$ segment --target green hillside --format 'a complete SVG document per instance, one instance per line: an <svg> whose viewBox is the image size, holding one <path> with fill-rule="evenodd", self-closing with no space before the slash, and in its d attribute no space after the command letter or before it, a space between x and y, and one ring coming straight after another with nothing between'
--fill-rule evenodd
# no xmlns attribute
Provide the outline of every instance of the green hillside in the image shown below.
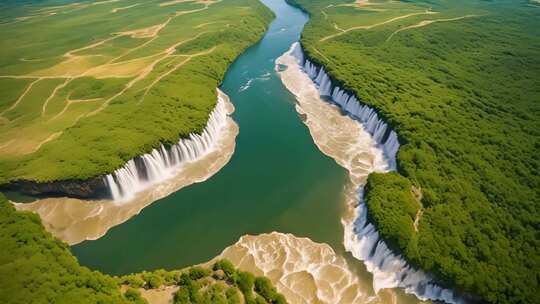
<svg viewBox="0 0 540 304"><path fill-rule="evenodd" d="M201 132L217 100L216 88L221 82L227 68L241 52L260 38L272 18L272 13L257 0L212 0L144 1L122 0L118 1L26 1L25 5L1 4L0 23L0 140L0 184L19 179L42 181L70 179L85 179L111 172L133 157L147 152L163 143L173 143L193 132Z"/></svg>
<svg viewBox="0 0 540 304"><path fill-rule="evenodd" d="M311 18L302 36L302 42L309 57L326 68L334 79L379 111L398 133L402 145L398 154L398 174L379 174L369 177L367 201L371 219L394 250L404 254L409 262L436 275L442 284L474 294L491 303L539 303L540 253L540 173L540 6L534 1L364 1L294 0L295 4L308 11Z"/></svg>

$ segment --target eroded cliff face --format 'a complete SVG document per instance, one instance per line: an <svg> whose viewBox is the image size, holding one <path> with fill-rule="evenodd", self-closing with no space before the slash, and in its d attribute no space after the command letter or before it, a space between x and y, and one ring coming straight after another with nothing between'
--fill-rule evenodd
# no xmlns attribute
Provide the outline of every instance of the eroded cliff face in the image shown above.
<svg viewBox="0 0 540 304"><path fill-rule="evenodd" d="M22 194L31 195L62 195L77 198L101 198L108 197L109 193L103 177L100 176L85 180L67 180L47 182L40 182L29 180L20 180L14 181L0 187L1 190L9 190L18 192Z"/></svg>
<svg viewBox="0 0 540 304"><path fill-rule="evenodd" d="M147 153L130 160L123 166L110 174L99 176L84 180L70 179L47 182L40 182L29 180L17 180L0 186L0 190L10 190L29 195L35 195L66 196L70 198L95 199L111 199L126 202L135 198L136 194L148 188L173 177L188 163L192 163L209 155L222 146L218 143L225 137L230 138L236 128L229 117L234 111L234 107L226 94L218 89L218 102L210 115L206 126L201 134L191 134L186 138L181 138L175 145L169 146L161 145L157 148Z"/></svg>
<svg viewBox="0 0 540 304"><path fill-rule="evenodd" d="M192 158L183 158L180 167L168 161L161 166L154 166L152 170L162 168L166 171L160 178L149 180L146 184L133 182L122 174L107 177L101 176L92 180L82 181L69 181L44 184L33 183L13 185L14 189L24 193L32 194L37 193L61 193L63 197L48 197L29 203L15 203L16 209L31 211L39 214L45 228L55 236L71 245L79 243L85 240L95 240L104 235L109 229L126 221L133 216L140 213L142 209L156 201L194 183L203 182L215 174L228 163L234 153L236 140L239 130L238 126L230 116L235 108L225 94L220 93L222 98L220 102L224 104L224 111L220 112L223 117L223 123L219 128L214 124L215 129L212 143L204 153ZM108 181L113 177L115 183L123 182L120 187L133 195L114 200L112 196L111 185ZM147 165L151 166L157 163L148 159ZM147 173L145 169L144 172L132 171L132 174ZM121 167L120 172L126 173L126 169ZM67 193L78 198L66 197ZM160 159L165 161L170 158L164 157ZM149 159L153 154L148 154ZM92 196L97 194L98 198ZM167 164L171 165L164 168Z"/></svg>

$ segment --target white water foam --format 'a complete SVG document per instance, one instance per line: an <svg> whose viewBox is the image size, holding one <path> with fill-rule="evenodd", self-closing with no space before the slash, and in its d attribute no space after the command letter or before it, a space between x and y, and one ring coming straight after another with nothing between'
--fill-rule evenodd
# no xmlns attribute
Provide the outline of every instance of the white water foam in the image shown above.
<svg viewBox="0 0 540 304"><path fill-rule="evenodd" d="M222 128L226 127L227 121L227 114L226 105L221 94L218 94L218 100L214 109L211 113L204 131L200 134L190 134L188 139L180 139L178 143L169 147L162 145L148 153L130 160L124 166L105 176L105 182L114 201L121 202L128 201L134 198L135 194L144 190L151 186L174 176L177 171L185 164L196 160L211 152Z"/></svg>
<svg viewBox="0 0 540 304"><path fill-rule="evenodd" d="M253 81L253 79L250 79L246 82L247 83L243 85L239 88L238 92L242 92L250 88L251 84Z"/></svg>
<svg viewBox="0 0 540 304"><path fill-rule="evenodd" d="M328 244L314 242L307 238L297 237L291 234L273 232L268 234L242 236L238 242L226 248L215 260L224 258L229 260L244 271L249 271L257 275L265 275L270 279L279 292L285 295L289 304L347 304L354 303L375 304L379 303L377 297L368 295L358 278L342 256L338 256Z"/></svg>
<svg viewBox="0 0 540 304"><path fill-rule="evenodd" d="M62 197L54 197L41 199L31 203L14 204L17 209L31 211L39 214L44 225L47 230L70 245L76 244L86 240L95 240L106 234L109 229L126 221L154 202L192 184L206 181L224 167L230 161L235 149L235 140L238 134L238 126L230 116L235 110L227 95L217 90L227 116L225 124L213 122L214 127L219 132L210 136L211 146L199 157L191 161L184 160L179 164L167 167L167 173L171 173L171 177L159 182L155 181L145 189L135 193L133 188L130 193L119 193L127 195L120 202L109 200L93 200L93 201ZM216 120L220 117L215 112ZM122 186L114 184L118 189ZM146 185L151 184L148 180ZM114 182L116 177L112 176ZM138 189L143 189L142 185ZM222 110L218 108L218 112Z"/></svg>
<svg viewBox="0 0 540 304"><path fill-rule="evenodd" d="M266 81L270 79L271 77L271 73L269 72L267 72L263 74L256 78L257 80L262 81Z"/></svg>
<svg viewBox="0 0 540 304"><path fill-rule="evenodd" d="M380 237L375 226L368 222L366 205L363 200L363 192L365 181L358 183L352 182L358 189L353 192L353 201L354 216L350 219L343 219L344 231L344 246L356 258L364 262L368 271L373 274L373 288L377 294L381 289L392 288L403 288L405 292L413 294L422 300L438 300L450 303L461 303L465 301L451 290L443 288L435 284L433 278L421 270L417 270L407 264L403 257L392 252ZM384 154L384 165L374 164L369 168L370 172L396 171L396 155L399 148L399 141L396 133L390 129L384 121L378 117L376 111L366 105L362 105L356 97L350 95L339 87L334 87L323 67L319 68L306 59L299 43L291 45L291 49L276 61L276 70L280 71L280 66L286 65L288 69L295 69L303 71L302 76L310 81L306 81L296 78L295 84L289 83L282 77L285 84L298 98L313 86L318 90L319 95L328 97L350 117L361 124L364 130L368 132L374 142L373 146ZM354 170L345 163L345 166L352 174ZM335 160L343 166L343 161Z"/></svg>

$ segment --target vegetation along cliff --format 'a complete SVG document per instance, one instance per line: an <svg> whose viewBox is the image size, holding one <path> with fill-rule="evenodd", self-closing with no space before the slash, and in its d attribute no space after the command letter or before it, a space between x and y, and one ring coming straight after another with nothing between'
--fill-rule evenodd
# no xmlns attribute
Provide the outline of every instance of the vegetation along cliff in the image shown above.
<svg viewBox="0 0 540 304"><path fill-rule="evenodd" d="M373 174L369 177L366 196L370 220L376 224L383 237L396 252L401 253L412 264L436 275L441 283L469 293L491 303L538 303L540 260L538 231L540 222L540 160L538 152L540 145L540 9L537 3L525 1L391 1L289 0L308 12L311 18L300 40L309 58L324 67L335 81L358 96L362 102L374 107L399 135L401 146L397 158L399 173Z"/></svg>

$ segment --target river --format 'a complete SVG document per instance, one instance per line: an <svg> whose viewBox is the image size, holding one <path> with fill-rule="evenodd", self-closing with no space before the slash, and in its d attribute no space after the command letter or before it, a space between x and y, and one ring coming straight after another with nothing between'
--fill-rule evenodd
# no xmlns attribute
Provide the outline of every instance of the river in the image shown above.
<svg viewBox="0 0 540 304"><path fill-rule="evenodd" d="M243 235L276 231L288 233L330 245L338 254L344 256L352 268L369 290L372 278L362 263L346 252L343 243L344 233L341 220L345 211L344 189L348 179L348 173L332 159L320 152L313 140L308 129L295 109L296 99L284 86L275 69L275 60L290 48L291 44L298 40L308 15L280 0L262 0L277 15L262 40L244 52L229 68L221 88L230 98L236 108L233 117L241 129L236 141L236 149L229 163L220 171L205 182L192 185L156 202L128 221L109 230L106 235L94 241L86 241L72 247L73 252L83 265L112 274L122 274L159 268L174 269L207 261L219 254L224 248L233 244ZM400 303L415 302L415 298L398 291L395 294Z"/></svg>

